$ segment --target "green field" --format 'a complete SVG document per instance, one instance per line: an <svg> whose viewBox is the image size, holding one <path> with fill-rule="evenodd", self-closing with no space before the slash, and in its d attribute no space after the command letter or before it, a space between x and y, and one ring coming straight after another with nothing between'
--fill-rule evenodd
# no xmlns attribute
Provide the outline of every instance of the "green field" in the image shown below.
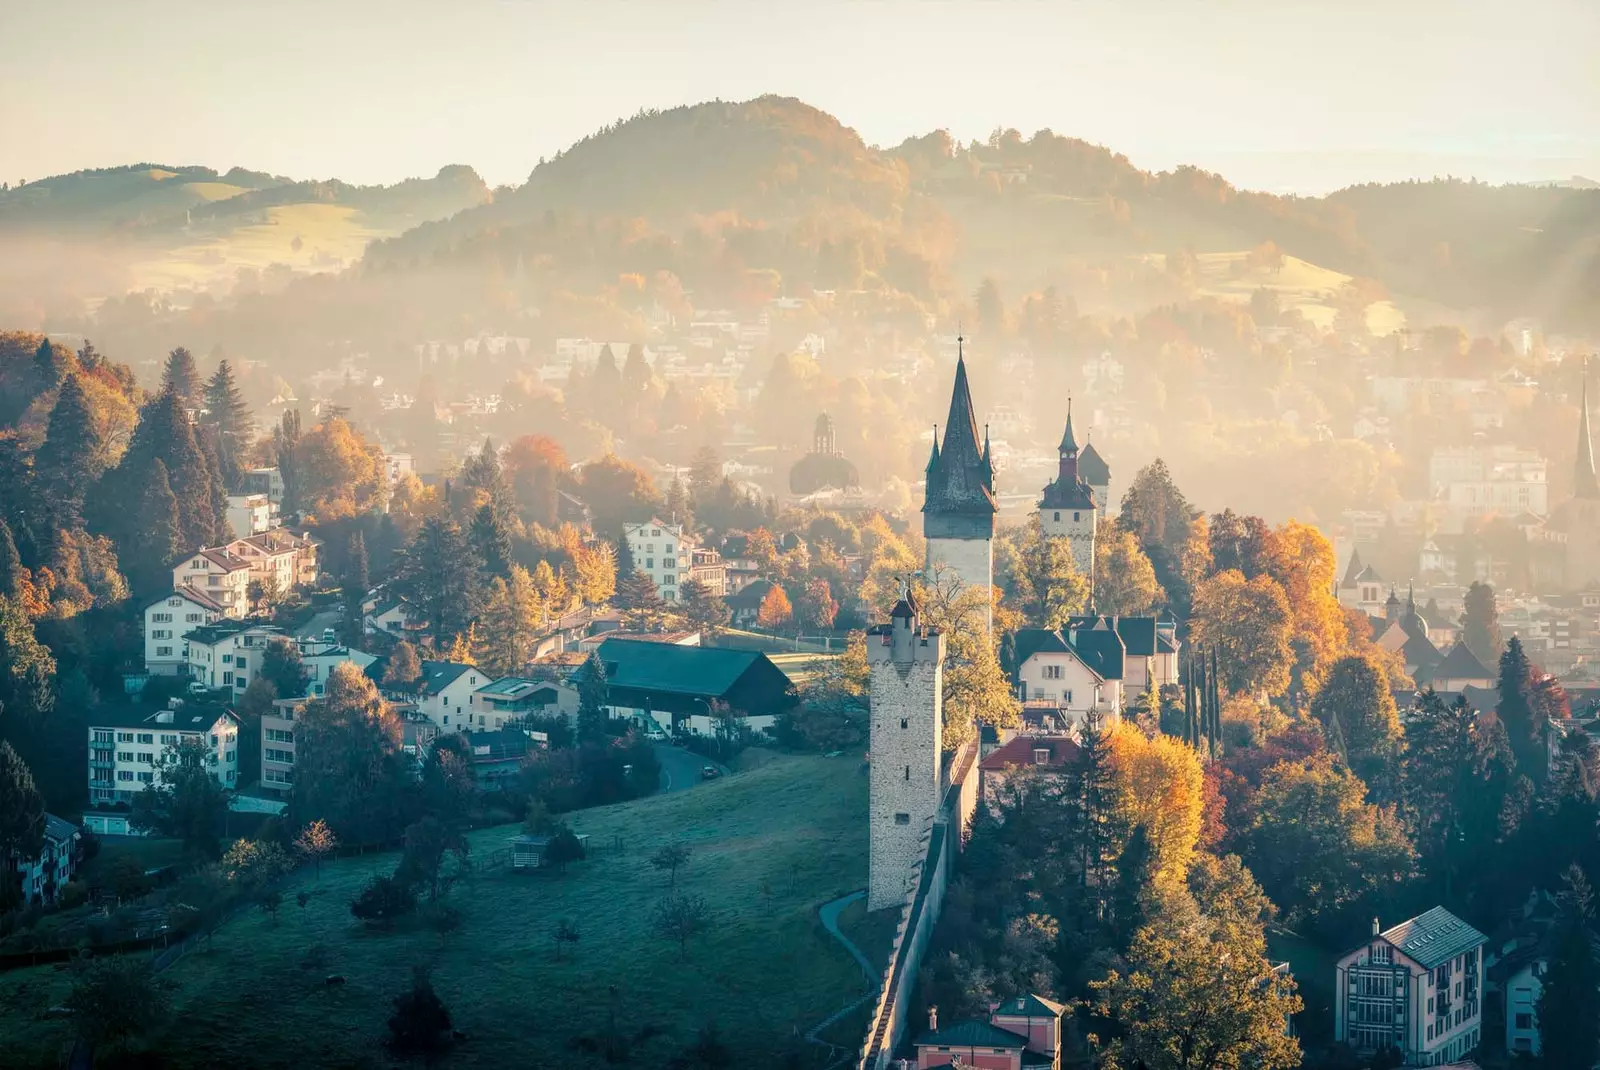
<svg viewBox="0 0 1600 1070"><path fill-rule="evenodd" d="M348 914L348 902L370 874L392 870L395 855L373 855L324 865L320 882L306 871L287 888L277 922L251 911L218 931L209 950L194 952L161 976L175 986L173 1020L152 1041L165 1066L378 1066L387 1059L380 1047L391 998L408 985L412 963L431 966L434 986L469 1039L444 1058L444 1065L467 1067L604 1065L581 1045L607 1036L614 998L619 1033L651 1035L632 1052L632 1065L661 1065L710 1022L741 1057L770 1053L867 990L859 969L816 920L817 905L866 884L866 780L855 761L782 756L756 769L686 791L571 815L598 850L562 877L513 874L505 861L489 864L516 828L485 830L471 836L476 866L448 895L463 917L460 929L442 935L418 923L390 932L367 930ZM48 968L0 974L0 1065L51 1065L70 1037L69 1024L42 1017L67 991L67 974ZM708 933L690 944L687 958L651 932L651 909L667 891L667 879L646 862L653 847L680 838L695 850L679 889L705 897L714 917ZM877 958L885 954L884 921L848 912L841 925ZM582 933L574 961L556 962L552 933L559 919L572 919ZM295 902L300 890L313 894L303 911ZM347 983L329 988L328 974L342 974Z"/></svg>
<svg viewBox="0 0 1600 1070"><path fill-rule="evenodd" d="M1283 309L1299 309L1310 323L1323 330L1332 327L1336 314L1332 298L1352 277L1287 255L1280 270L1246 269L1249 252L1200 253L1201 289L1208 296L1246 303L1257 288L1276 291ZM1376 302L1367 309L1367 327L1375 335L1387 335L1406 326L1406 316L1391 300Z"/></svg>

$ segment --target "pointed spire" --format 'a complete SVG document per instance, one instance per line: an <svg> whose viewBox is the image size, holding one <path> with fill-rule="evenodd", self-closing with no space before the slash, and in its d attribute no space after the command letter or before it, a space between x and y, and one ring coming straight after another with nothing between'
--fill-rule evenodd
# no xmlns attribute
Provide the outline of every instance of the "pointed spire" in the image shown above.
<svg viewBox="0 0 1600 1070"><path fill-rule="evenodd" d="M931 474L937 464L939 457L938 426L936 422L933 426L933 432L931 452L926 471Z"/></svg>
<svg viewBox="0 0 1600 1070"><path fill-rule="evenodd" d="M930 458L924 508L924 514L945 514L992 518L998 510L993 491L992 470L986 446L981 448L963 351L959 352L955 378L943 442L937 446L935 455ZM958 348L965 341L958 336Z"/></svg>
<svg viewBox="0 0 1600 1070"><path fill-rule="evenodd" d="M1064 456L1070 453L1075 455L1078 450L1072 420L1072 399L1069 393L1068 398L1068 406L1067 419L1063 437L1059 446L1059 452Z"/></svg>
<svg viewBox="0 0 1600 1070"><path fill-rule="evenodd" d="M1600 499L1600 480L1597 476L1591 433L1587 397L1588 367L1585 359L1580 398L1580 414L1575 471L1574 494L1576 498L1593 500Z"/></svg>

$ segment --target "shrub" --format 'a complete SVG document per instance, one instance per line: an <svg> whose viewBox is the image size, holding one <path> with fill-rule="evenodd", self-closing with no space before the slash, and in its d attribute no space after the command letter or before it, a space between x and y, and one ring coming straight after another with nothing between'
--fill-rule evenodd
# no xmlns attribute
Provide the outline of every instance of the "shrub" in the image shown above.
<svg viewBox="0 0 1600 1070"><path fill-rule="evenodd" d="M351 914L364 921L389 921L411 913L416 907L416 894L410 885L393 877L375 876L362 890L351 905Z"/></svg>
<svg viewBox="0 0 1600 1070"><path fill-rule="evenodd" d="M405 1054L437 1052L445 1047L451 1038L451 1018L447 1008L432 987L425 968L413 967L412 989L393 999L394 1013L388 1021L390 1047L395 1052Z"/></svg>

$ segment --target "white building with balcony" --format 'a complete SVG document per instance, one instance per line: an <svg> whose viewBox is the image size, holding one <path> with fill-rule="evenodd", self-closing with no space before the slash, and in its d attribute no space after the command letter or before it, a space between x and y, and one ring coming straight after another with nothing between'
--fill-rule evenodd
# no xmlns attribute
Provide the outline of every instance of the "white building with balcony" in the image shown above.
<svg viewBox="0 0 1600 1070"><path fill-rule="evenodd" d="M238 719L231 711L213 703L173 699L169 708L152 712L143 709L102 707L91 714L88 729L88 780L91 809L84 813L84 827L97 834L136 835L128 825L126 812L104 812L103 808L131 804L133 797L149 785L162 783L162 763L167 749L195 739L205 744L207 768L222 788L235 789L238 781Z"/></svg>
<svg viewBox="0 0 1600 1070"><path fill-rule="evenodd" d="M193 630L215 623L225 615L227 609L200 589L185 586L147 602L143 608L145 671L154 675L176 675L186 672L187 663L185 635Z"/></svg>
<svg viewBox="0 0 1600 1070"><path fill-rule="evenodd" d="M624 533L635 567L650 577L662 599L671 602L679 600L681 585L689 576L693 564L694 542L685 533L682 525L665 523L656 517L646 522L626 524Z"/></svg>
<svg viewBox="0 0 1600 1070"><path fill-rule="evenodd" d="M252 576L249 562L230 553L223 547L200 550L186 557L173 568L173 586L175 590L188 586L199 590L224 607L224 615L236 619L243 619L249 612L248 586Z"/></svg>

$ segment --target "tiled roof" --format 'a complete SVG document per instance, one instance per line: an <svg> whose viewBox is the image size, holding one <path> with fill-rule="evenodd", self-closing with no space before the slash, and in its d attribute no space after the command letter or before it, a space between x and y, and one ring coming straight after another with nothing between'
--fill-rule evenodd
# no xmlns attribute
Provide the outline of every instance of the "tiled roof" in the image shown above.
<svg viewBox="0 0 1600 1070"><path fill-rule="evenodd" d="M175 596L184 598L206 609L221 613L227 608L200 589L186 583L176 587L171 591L154 597L144 602L141 609L146 610L158 605Z"/></svg>
<svg viewBox="0 0 1600 1070"><path fill-rule="evenodd" d="M52 814L46 813L45 818L46 825L45 836L54 842L61 843L69 842L78 831L78 826Z"/></svg>
<svg viewBox="0 0 1600 1070"><path fill-rule="evenodd" d="M1425 968L1432 969L1466 951L1485 944L1487 937L1443 907L1439 906L1381 932L1380 937Z"/></svg>
<svg viewBox="0 0 1600 1070"><path fill-rule="evenodd" d="M248 569L250 563L220 548L204 548L190 554L186 554L176 562L173 567L179 567L187 561L197 557L202 557L228 572L233 572Z"/></svg>
<svg viewBox="0 0 1600 1070"><path fill-rule="evenodd" d="M1106 626L1076 628L1072 633L1072 646L1083 662L1106 680L1121 680L1124 672L1125 647L1117 632Z"/></svg>
<svg viewBox="0 0 1600 1070"><path fill-rule="evenodd" d="M983 1047L987 1048L1024 1049L1027 1043L1023 1037L980 1020L963 1020L937 1030L924 1031L914 1042L917 1047L932 1046L959 1048Z"/></svg>
<svg viewBox="0 0 1600 1070"><path fill-rule="evenodd" d="M417 682L419 689L424 689L431 694L438 694L463 675L476 667L465 663L456 663L445 661L422 661L421 665L422 673Z"/></svg>
<svg viewBox="0 0 1600 1070"><path fill-rule="evenodd" d="M1080 747L1072 740L1064 736L1041 736L1019 735L993 750L980 761L980 769L993 772L1000 772L1021 766L1039 766L1043 768L1061 769L1075 759L1080 752ZM1046 763L1039 763L1035 755L1039 749L1050 752Z"/></svg>
<svg viewBox="0 0 1600 1070"><path fill-rule="evenodd" d="M991 1014L1002 1016L1025 1016L1030 1017L1059 1016L1065 1012L1065 1006L1031 993L1026 995L1015 997L1000 1004Z"/></svg>
<svg viewBox="0 0 1600 1070"><path fill-rule="evenodd" d="M1494 676L1471 651L1464 642L1458 642L1433 669L1431 674L1433 679L1490 678Z"/></svg>
<svg viewBox="0 0 1600 1070"><path fill-rule="evenodd" d="M609 685L663 693L711 696L724 695L753 666L767 658L759 651L640 642L627 638L614 637L605 639L596 652L607 669Z"/></svg>

